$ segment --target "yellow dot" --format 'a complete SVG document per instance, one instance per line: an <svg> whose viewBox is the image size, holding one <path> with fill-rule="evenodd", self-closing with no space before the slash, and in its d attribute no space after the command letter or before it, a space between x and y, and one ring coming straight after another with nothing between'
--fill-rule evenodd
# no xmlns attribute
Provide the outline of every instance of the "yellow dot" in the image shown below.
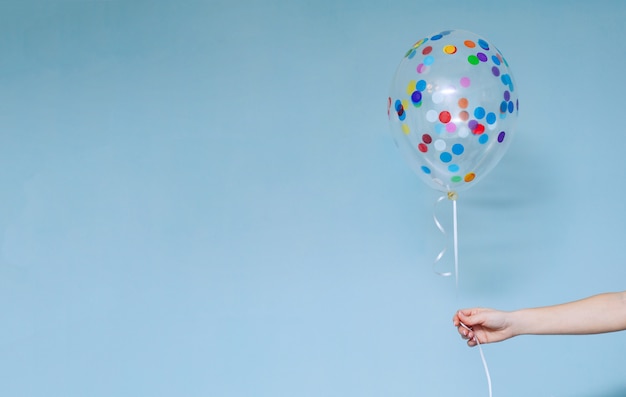
<svg viewBox="0 0 626 397"><path fill-rule="evenodd" d="M422 39L420 40L413 45L413 48L416 49L422 45L425 41L425 39Z"/></svg>
<svg viewBox="0 0 626 397"><path fill-rule="evenodd" d="M410 133L410 129L408 125L403 123L402 125L402 129L405 135L408 135Z"/></svg>
<svg viewBox="0 0 626 397"><path fill-rule="evenodd" d="M446 45L443 49L444 53L448 54L452 54L456 53L457 49L454 45Z"/></svg>
<svg viewBox="0 0 626 397"><path fill-rule="evenodd" d="M464 178L465 183L466 182L470 182L474 180L476 175L472 172L471 172L467 174L466 174Z"/></svg>
<svg viewBox="0 0 626 397"><path fill-rule="evenodd" d="M408 95L411 95L416 89L416 81L414 80L410 80L407 86L406 91Z"/></svg>

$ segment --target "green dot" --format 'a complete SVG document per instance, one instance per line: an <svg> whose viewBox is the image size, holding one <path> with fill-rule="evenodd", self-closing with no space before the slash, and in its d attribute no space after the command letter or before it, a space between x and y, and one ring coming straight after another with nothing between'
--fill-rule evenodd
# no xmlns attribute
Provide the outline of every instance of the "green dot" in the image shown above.
<svg viewBox="0 0 626 397"><path fill-rule="evenodd" d="M473 65L477 65L480 62L477 56L475 55L470 55L468 58L468 62Z"/></svg>
<svg viewBox="0 0 626 397"><path fill-rule="evenodd" d="M459 176L453 176L451 179L452 182L457 183L462 181L462 178Z"/></svg>

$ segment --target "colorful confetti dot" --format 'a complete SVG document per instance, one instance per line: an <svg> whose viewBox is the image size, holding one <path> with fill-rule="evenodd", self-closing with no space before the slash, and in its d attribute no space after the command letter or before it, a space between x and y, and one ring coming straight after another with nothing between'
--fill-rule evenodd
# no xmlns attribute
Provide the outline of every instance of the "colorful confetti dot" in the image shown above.
<svg viewBox="0 0 626 397"><path fill-rule="evenodd" d="M474 117L479 120L485 117L486 112L484 108L482 107L476 107L474 110Z"/></svg>
<svg viewBox="0 0 626 397"><path fill-rule="evenodd" d="M469 103L468 104L468 99L463 97L458 100L458 104L461 109L463 109L467 108Z"/></svg>
<svg viewBox="0 0 626 397"><path fill-rule="evenodd" d="M418 150L423 153L426 153L428 151L428 147L423 143L419 143L421 144L418 144Z"/></svg>
<svg viewBox="0 0 626 397"><path fill-rule="evenodd" d="M454 144L451 149L452 151L455 155L462 155L465 149L463 145L458 143L456 144Z"/></svg>
<svg viewBox="0 0 626 397"><path fill-rule="evenodd" d="M485 40L481 39L479 39L478 42L479 46L485 50L489 50L489 46L487 42Z"/></svg>
<svg viewBox="0 0 626 397"><path fill-rule="evenodd" d="M502 143L504 141L506 133L503 131L501 131L498 136L497 139L499 143Z"/></svg>
<svg viewBox="0 0 626 397"><path fill-rule="evenodd" d="M448 166L448 171L451 172L458 172L460 168L459 165L455 164L452 164Z"/></svg>
<svg viewBox="0 0 626 397"><path fill-rule="evenodd" d="M451 161L452 159L452 155L448 152L444 152L440 154L440 160L445 163L447 163Z"/></svg>
<svg viewBox="0 0 626 397"><path fill-rule="evenodd" d="M431 170L427 167L426 166L422 166L421 169L425 174L431 174Z"/></svg>
<svg viewBox="0 0 626 397"><path fill-rule="evenodd" d="M488 142L489 136L486 134L484 134L479 137L478 141L480 144L484 144Z"/></svg>
<svg viewBox="0 0 626 397"><path fill-rule="evenodd" d="M432 142L432 137L428 134L423 134L422 137L422 141L427 144L433 143Z"/></svg>
<svg viewBox="0 0 626 397"><path fill-rule="evenodd" d="M419 91L414 91L411 96L411 99L414 104L417 103L421 102L422 98L422 93Z"/></svg>
<svg viewBox="0 0 626 397"><path fill-rule="evenodd" d="M425 55L427 55L431 53L433 48L431 47L433 46L429 46L425 47L422 51L422 54Z"/></svg>
<svg viewBox="0 0 626 397"><path fill-rule="evenodd" d="M431 109L426 113L426 117L427 121L431 122L435 122L436 121L438 117L438 113L435 110Z"/></svg>
<svg viewBox="0 0 626 397"><path fill-rule="evenodd" d="M460 85L465 88L469 87L471 83L469 77L462 77L460 80Z"/></svg>
<svg viewBox="0 0 626 397"><path fill-rule="evenodd" d="M465 46L469 48L475 48L476 46L476 45L473 41L469 40L465 40L464 43Z"/></svg>
<svg viewBox="0 0 626 397"><path fill-rule="evenodd" d="M440 121L445 124L450 122L451 120L451 114L447 111L443 111L439 113L439 121Z"/></svg>
<svg viewBox="0 0 626 397"><path fill-rule="evenodd" d="M456 46L452 45L447 45L443 47L443 52L447 54L454 54L458 51L457 50Z"/></svg>
<svg viewBox="0 0 626 397"><path fill-rule="evenodd" d="M480 61L479 62L479 58L475 55L471 55L469 56L468 57L468 62L473 65L478 65Z"/></svg>
<svg viewBox="0 0 626 397"><path fill-rule="evenodd" d="M476 175L474 175L476 174L472 172L465 175L464 180L466 182L470 182L474 180Z"/></svg>

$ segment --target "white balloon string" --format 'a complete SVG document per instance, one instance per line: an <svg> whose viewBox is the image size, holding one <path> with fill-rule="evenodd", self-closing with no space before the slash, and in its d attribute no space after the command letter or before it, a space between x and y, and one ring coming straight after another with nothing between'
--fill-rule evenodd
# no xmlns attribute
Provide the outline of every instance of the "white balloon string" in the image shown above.
<svg viewBox="0 0 626 397"><path fill-rule="evenodd" d="M433 212L433 216L434 222L439 231L446 237L447 233L439 220L437 216L437 212L436 212L438 204L447 198L447 196L440 196L436 201L434 205ZM446 242L443 249L439 252L435 259L433 263L433 271L440 276L447 277L451 276L451 272L440 272L436 270L438 263L443 257L447 250L447 242Z"/></svg>
<svg viewBox="0 0 626 397"><path fill-rule="evenodd" d="M475 334L473 339L476 343L479 349L479 350L486 376L488 385L489 397L492 397L492 386L491 379L489 371L485 357L480 343ZM469 331L472 331L472 329L461 322L460 324L461 326Z"/></svg>
<svg viewBox="0 0 626 397"><path fill-rule="evenodd" d="M458 251L458 242L457 219L457 208L456 199L452 199L453 207L453 230L454 252L454 258L455 278L457 293L458 291L459 276Z"/></svg>
<svg viewBox="0 0 626 397"><path fill-rule="evenodd" d="M456 193L450 191L448 194L440 197L436 200L433 211L433 216L434 222L439 231L446 237L448 237L446 231L439 220L436 211L439 204L447 198L452 201L453 207L453 226L454 258L454 272L457 291L458 291L459 268L458 251L458 235L457 216ZM446 242L443 249L439 252L434 261L433 266L435 273L441 276L447 277L453 274L450 272L440 272L436 270L436 267L447 251L447 242Z"/></svg>

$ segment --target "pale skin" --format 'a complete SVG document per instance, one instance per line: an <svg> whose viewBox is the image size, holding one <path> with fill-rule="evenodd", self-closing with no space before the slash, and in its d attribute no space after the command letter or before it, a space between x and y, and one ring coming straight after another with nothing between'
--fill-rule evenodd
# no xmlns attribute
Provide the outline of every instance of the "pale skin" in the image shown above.
<svg viewBox="0 0 626 397"><path fill-rule="evenodd" d="M503 311L485 308L475 308L463 309L456 312L453 318L453 322L459 333L469 346L477 346L477 341L481 344L499 342L520 335L577 335L607 333L626 330L626 291L599 294L579 300L551 306L522 309L513 311Z"/></svg>

